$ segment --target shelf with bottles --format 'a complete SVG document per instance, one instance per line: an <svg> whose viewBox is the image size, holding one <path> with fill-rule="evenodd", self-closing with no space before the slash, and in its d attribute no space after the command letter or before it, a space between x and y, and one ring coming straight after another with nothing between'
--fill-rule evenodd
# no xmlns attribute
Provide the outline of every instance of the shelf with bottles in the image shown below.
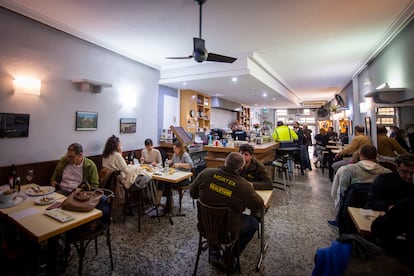
<svg viewBox="0 0 414 276"><path fill-rule="evenodd" d="M180 126L190 132L194 132L200 128L210 129L210 97L193 90L181 90L180 105Z"/></svg>

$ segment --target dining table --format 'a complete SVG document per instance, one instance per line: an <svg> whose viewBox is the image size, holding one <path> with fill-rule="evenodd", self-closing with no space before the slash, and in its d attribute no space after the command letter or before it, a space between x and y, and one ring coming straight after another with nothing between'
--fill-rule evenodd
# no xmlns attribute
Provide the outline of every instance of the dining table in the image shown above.
<svg viewBox="0 0 414 276"><path fill-rule="evenodd" d="M188 179L193 176L193 173L189 171L183 171L175 169L174 170L170 172L165 172L164 171L152 173L149 175L153 178L151 179L158 181L162 181L170 185L166 185L166 207L164 210L164 215L168 215L171 225L175 224L174 223L171 217L180 216L185 216L185 214L180 213L178 214L174 213L171 207L172 199L173 201L172 194L172 184L176 184L187 179Z"/></svg>
<svg viewBox="0 0 414 276"><path fill-rule="evenodd" d="M20 191L16 197L20 197L19 203L10 207L0 208L0 216L9 221L24 234L32 240L38 243L48 241L48 259L47 267L49 275L55 275L56 271L56 267L57 243L60 235L66 232L98 218L102 216L102 211L95 208L88 212L83 212L63 211L59 208L55 209L56 211L45 215L49 212L47 209L53 202L48 205L44 204L39 204L39 200L44 194L35 195L36 193L31 192L34 188L47 189L45 187L51 188L51 186L39 186L35 184L22 185ZM53 198L54 202L63 202L67 197L54 191L47 194L48 198ZM59 221L57 218L62 215L69 220Z"/></svg>
<svg viewBox="0 0 414 276"><path fill-rule="evenodd" d="M347 210L358 231L358 233L362 236L369 236L371 233L371 225L374 220L380 215L380 212L369 209L358 208L354 207L348 207Z"/></svg>
<svg viewBox="0 0 414 276"><path fill-rule="evenodd" d="M260 227L260 252L258 261L256 267L256 272L260 271L260 268L264 258L268 245L265 240L265 215L270 205L273 192L273 188L272 190L256 190L257 194L263 199L264 204L261 210Z"/></svg>

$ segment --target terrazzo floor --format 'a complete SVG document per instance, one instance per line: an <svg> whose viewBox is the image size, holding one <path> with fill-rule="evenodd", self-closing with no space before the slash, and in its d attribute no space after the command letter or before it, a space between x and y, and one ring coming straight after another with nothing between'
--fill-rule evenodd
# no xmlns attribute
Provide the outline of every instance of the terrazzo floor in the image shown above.
<svg viewBox="0 0 414 276"><path fill-rule="evenodd" d="M284 201L284 192L275 189L271 201L271 205L265 217L265 238L269 245L260 272L255 271L260 249L260 240L254 237L240 257L242 275L310 275L312 271L315 252L318 247L327 247L338 235L337 231L327 225L327 220L334 218L333 200L330 195L331 184L326 171L324 176L320 169L315 169L302 176L296 174L295 183L291 189L291 200L287 206ZM138 216L127 217L125 224L119 223L113 223L111 227L112 246L114 261L114 269L111 273L108 252L104 237L99 240L99 254L95 256L93 243L89 246L84 263L84 275L192 275L195 263L198 241L198 237L196 213L191 197L186 193L183 200L183 212L187 216L173 218L174 225L170 224L167 218L161 218L161 223L146 216L141 219L141 232L138 232ZM208 264L208 254L201 254L197 275L226 275L218 270ZM76 275L78 266L76 253L72 259L64 275ZM178 200L176 192L174 192L176 204Z"/></svg>

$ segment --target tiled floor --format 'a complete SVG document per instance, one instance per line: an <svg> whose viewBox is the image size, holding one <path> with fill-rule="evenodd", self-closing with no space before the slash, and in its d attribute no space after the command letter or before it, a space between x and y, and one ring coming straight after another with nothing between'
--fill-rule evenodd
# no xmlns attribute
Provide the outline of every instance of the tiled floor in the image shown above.
<svg viewBox="0 0 414 276"><path fill-rule="evenodd" d="M337 237L337 232L327 225L327 220L334 218L333 201L330 196L331 184L327 176L327 171L323 176L319 168L305 174L305 176L296 176L296 183L292 188L292 199L288 205L284 205L283 192L275 189L270 209L266 215L266 239L269 245L260 273L255 271L255 266L258 259L260 242L256 237L250 242L246 250L241 257L241 263L242 275L310 275L313 267L314 254L317 248L329 246L332 240ZM104 239L100 240L98 256L94 256L94 248L92 243L86 256L84 266L84 275L191 275L193 271L196 255L198 236L196 225L196 211L193 207L191 198L187 193L184 197L184 206L183 211L187 216L174 218L174 225L169 224L167 218L162 218L159 224L157 220L145 217L142 221L141 232L138 232L137 216L127 217L126 224L112 224L112 244L115 267L111 274L108 252ZM207 261L208 257L206 253L201 256L197 275L222 275L225 273L215 270ZM77 257L74 257L64 275L77 275Z"/></svg>

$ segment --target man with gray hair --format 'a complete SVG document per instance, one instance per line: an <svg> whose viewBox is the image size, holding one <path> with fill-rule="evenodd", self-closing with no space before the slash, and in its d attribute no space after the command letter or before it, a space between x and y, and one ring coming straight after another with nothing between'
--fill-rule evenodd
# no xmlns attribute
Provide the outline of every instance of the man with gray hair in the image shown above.
<svg viewBox="0 0 414 276"><path fill-rule="evenodd" d="M51 185L58 187L60 192L64 194L68 194L70 193L81 184L89 184L93 188L99 188L99 179L96 165L93 161L83 156L83 150L82 146L78 143L72 143L67 149L67 154L61 158L57 165L51 178Z"/></svg>
<svg viewBox="0 0 414 276"><path fill-rule="evenodd" d="M246 208L257 210L263 208L264 204L263 200L256 192L252 184L239 175L245 163L244 157L240 153L232 152L227 156L224 166L219 168L208 168L199 173L193 182L190 189L190 194L194 199L198 199L208 205L216 207L228 207L232 209L231 220L232 232L240 232L240 252L243 251L258 229L258 221L252 216L243 213ZM219 265L220 253L218 249L210 246L210 263L214 265Z"/></svg>

